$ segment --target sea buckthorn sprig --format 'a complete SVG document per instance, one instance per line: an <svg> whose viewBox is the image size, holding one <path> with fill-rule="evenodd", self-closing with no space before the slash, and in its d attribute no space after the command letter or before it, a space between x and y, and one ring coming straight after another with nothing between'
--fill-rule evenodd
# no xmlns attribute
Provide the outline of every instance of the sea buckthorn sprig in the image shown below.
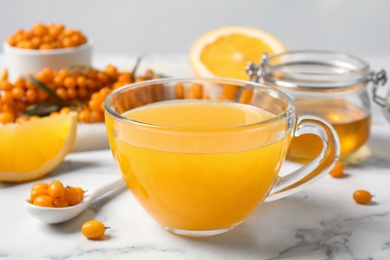
<svg viewBox="0 0 390 260"><path fill-rule="evenodd" d="M27 30L19 29L13 34L7 37L7 43L11 46L18 48L29 49L34 49L47 50L65 48L69 48L79 46L87 42L87 37L79 30L74 29L65 27L65 25L61 24L48 23L48 24L38 23L33 25L31 29Z"/></svg>
<svg viewBox="0 0 390 260"><path fill-rule="evenodd" d="M80 66L73 67L56 71L49 68L44 68L35 75L30 75L19 77L13 84L7 80L0 81L0 124L15 123L23 123L37 118L37 116L47 115L51 113L55 114L60 112L64 113L73 110L77 111L80 122L87 123L104 122L104 100L112 90L131 83L136 82L159 78L151 69L147 69L144 75L135 77L135 70L121 72L113 65L109 64L102 70L98 70L92 67Z"/></svg>

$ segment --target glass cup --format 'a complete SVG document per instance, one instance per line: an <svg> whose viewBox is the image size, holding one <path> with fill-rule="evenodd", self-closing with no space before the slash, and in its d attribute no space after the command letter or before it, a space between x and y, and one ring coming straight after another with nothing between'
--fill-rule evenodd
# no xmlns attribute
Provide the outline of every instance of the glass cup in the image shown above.
<svg viewBox="0 0 390 260"><path fill-rule="evenodd" d="M138 201L143 207L163 228L176 234L190 236L209 236L226 232L241 223L260 203L277 199L290 194L326 173L333 167L339 156L339 144L337 135L331 125L321 119L309 116L296 117L294 100L282 91L253 82L229 79L195 78L189 79L170 78L158 80L152 80L125 86L112 92L105 101L105 115L108 138L114 159L121 171L123 179ZM323 142L323 149L317 157L306 165L293 172L283 176L279 176L279 171L285 159L291 140L303 134L316 134Z"/></svg>

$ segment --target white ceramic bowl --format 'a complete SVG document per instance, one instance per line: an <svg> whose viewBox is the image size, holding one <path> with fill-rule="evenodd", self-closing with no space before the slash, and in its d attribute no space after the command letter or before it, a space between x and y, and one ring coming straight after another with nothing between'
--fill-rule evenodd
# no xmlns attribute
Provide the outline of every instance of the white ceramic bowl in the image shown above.
<svg viewBox="0 0 390 260"><path fill-rule="evenodd" d="M92 51L93 43L89 40L88 42L77 47L49 50L33 50L17 48L11 46L6 42L3 43L3 47L5 58L6 66L8 70L8 77L11 82L15 81L19 76L31 73L35 74L46 67L56 70L67 68L74 65L91 65L92 61Z"/></svg>

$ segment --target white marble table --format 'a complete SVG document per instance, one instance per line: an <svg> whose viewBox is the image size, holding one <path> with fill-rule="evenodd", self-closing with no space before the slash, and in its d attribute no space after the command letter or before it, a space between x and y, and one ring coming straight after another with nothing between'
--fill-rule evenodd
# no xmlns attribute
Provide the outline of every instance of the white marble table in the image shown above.
<svg viewBox="0 0 390 260"><path fill-rule="evenodd" d="M300 259L338 259L342 260L357 259L390 260L390 125L380 113L378 107L373 106L373 123L371 135L367 145L372 154L359 164L347 167L347 177L340 179L325 176L310 186L287 198L259 206L247 220L235 229L222 235L205 238L188 238L177 236L165 231L148 216L128 190L120 190L98 200L79 216L66 223L54 225L44 224L28 215L23 207L23 202L28 196L32 183L16 184L0 183L0 259ZM56 178L67 184L80 186L87 189L106 182L119 174L108 148L94 151L74 152L68 155L62 165L44 179L46 181ZM79 231L83 222L90 219L102 220L109 227L103 240L97 241L87 240ZM170 59L165 67L161 65L161 61L150 60L161 72L173 75L190 73L184 58L180 58L171 63ZM358 189L367 189L376 195L370 205L357 205L352 198L352 193ZM380 58L371 60L377 62L379 67L390 69L390 62ZM109 61L115 64L108 56L100 55L97 63ZM289 170L290 164L283 165L283 171Z"/></svg>

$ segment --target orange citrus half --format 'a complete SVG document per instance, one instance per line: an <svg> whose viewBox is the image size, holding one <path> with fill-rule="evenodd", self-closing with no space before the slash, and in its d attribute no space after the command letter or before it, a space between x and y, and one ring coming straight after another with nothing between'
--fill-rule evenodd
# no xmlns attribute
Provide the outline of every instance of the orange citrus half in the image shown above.
<svg viewBox="0 0 390 260"><path fill-rule="evenodd" d="M239 26L226 26L209 31L196 40L191 47L189 57L191 66L197 76L210 77L223 77L247 80L250 79L245 70L247 63L251 61L258 64L264 52L267 51L268 55L284 52L286 51L285 45L275 36L265 31L254 28Z"/></svg>
<svg viewBox="0 0 390 260"><path fill-rule="evenodd" d="M39 178L47 174L59 165L70 151L75 140L77 125L77 116L75 112L67 114L62 114L45 117L20 124L0 124L0 181L15 182L20 182L34 180Z"/></svg>

